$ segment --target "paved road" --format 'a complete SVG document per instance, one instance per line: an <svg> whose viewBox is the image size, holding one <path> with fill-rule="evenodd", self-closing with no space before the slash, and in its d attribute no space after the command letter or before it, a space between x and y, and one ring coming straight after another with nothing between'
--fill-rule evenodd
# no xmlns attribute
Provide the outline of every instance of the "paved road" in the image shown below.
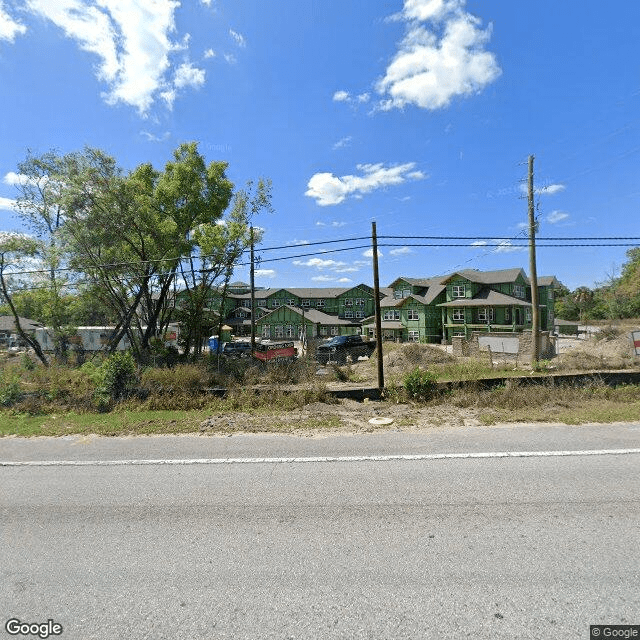
<svg viewBox="0 0 640 640"><path fill-rule="evenodd" d="M575 638L589 638L589 623L640 623L640 473L640 454L496 458L397 459L288 463L0 467L2 542L0 574L0 617L40 622L52 619L64 626L62 638L203 638ZM392 455L505 451L567 450L640 448L639 426L477 428L332 439L232 438L189 438L29 441L0 439L0 460L118 460L140 458L189 460L197 445L197 457L313 455Z"/></svg>

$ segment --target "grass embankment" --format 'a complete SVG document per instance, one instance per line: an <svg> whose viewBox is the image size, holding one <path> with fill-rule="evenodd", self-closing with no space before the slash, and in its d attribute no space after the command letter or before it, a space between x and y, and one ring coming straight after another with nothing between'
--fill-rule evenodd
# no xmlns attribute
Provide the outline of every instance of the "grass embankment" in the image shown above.
<svg viewBox="0 0 640 640"><path fill-rule="evenodd" d="M386 400L373 403L337 403L326 390L328 381L354 381L366 386L375 384L375 362L362 362L334 369L333 375L316 376L317 365L304 360L291 365L260 369L243 360L179 364L171 368L126 369L124 361L102 365L89 363L81 367L55 365L46 369L22 356L0 361L0 436L60 436L72 434L131 435L205 432L209 433L327 431L365 425L373 415L393 415L396 427L450 424L517 422L562 422L567 423L640 421L640 386L610 388L595 381L584 387L561 386L551 383L532 387L514 380L488 391L470 383L447 393L436 392L434 381L473 381L488 377L520 376L531 371L518 363L490 363L487 358L460 359L428 345L393 345L385 354ZM408 393L407 376L416 370L428 373L423 393ZM589 356L575 353L563 363L562 357L544 365L556 371L566 371ZM215 386L229 389L224 399L205 391ZM608 368L602 354L597 352L595 359L600 368ZM629 363L637 365L633 358L622 358L629 369Z"/></svg>
<svg viewBox="0 0 640 640"><path fill-rule="evenodd" d="M314 402L331 402L324 382L315 379L315 367L303 362L282 366L274 366L265 371L239 361L228 361L225 373L220 373L217 361L194 364L179 364L171 368L145 368L136 371L128 378L117 370L108 385L105 380L108 367L89 363L79 367L56 365L46 368L36 365L23 357L6 360L0 364L0 436L59 436L71 434L92 433L111 436L116 435L211 432L316 430L336 428L341 424L336 416L297 415L297 419L283 418ZM227 388L228 392L223 399L207 391L217 387ZM227 418L203 428L203 421L212 416ZM304 386L292 392L291 384L304 381Z"/></svg>

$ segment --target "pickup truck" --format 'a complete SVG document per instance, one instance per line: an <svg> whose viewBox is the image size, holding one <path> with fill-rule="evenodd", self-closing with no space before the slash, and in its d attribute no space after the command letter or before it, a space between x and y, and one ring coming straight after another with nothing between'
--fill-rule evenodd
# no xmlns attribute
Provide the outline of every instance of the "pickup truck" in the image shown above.
<svg viewBox="0 0 640 640"><path fill-rule="evenodd" d="M333 361L339 364L346 364L348 356L353 362L357 361L360 356L370 357L375 349L376 344L375 340L365 341L361 335L347 335L343 336L337 336L324 343L320 344L316 350L316 361L322 364Z"/></svg>

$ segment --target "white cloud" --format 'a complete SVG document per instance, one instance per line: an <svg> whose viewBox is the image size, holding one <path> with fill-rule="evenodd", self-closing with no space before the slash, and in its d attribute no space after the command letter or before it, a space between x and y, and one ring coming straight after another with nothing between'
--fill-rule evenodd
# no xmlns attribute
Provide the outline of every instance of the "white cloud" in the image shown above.
<svg viewBox="0 0 640 640"><path fill-rule="evenodd" d="M551 184L545 186L534 189L535 195L554 195L565 191L566 186L562 184ZM525 183L520 183L520 189L521 193L526 195L528 192L528 185Z"/></svg>
<svg viewBox="0 0 640 640"><path fill-rule="evenodd" d="M145 130L141 130L140 135L144 137L147 141L152 142L160 142L166 140L170 137L170 132L167 131L162 134L158 135L152 133Z"/></svg>
<svg viewBox="0 0 640 640"><path fill-rule="evenodd" d="M339 90L334 93L333 97L333 101L339 102L343 102L348 103L354 106L360 104L364 104L370 101L370 93L364 93L353 96L348 92L343 90Z"/></svg>
<svg viewBox="0 0 640 640"><path fill-rule="evenodd" d="M509 253L521 251L525 251L528 247L520 245L514 245L511 240L505 239L496 239L491 241L491 247L487 241L480 240L472 242L469 246L478 247L483 247L487 246L490 250L486 253Z"/></svg>
<svg viewBox="0 0 640 640"><path fill-rule="evenodd" d="M293 263L294 265L299 266L312 267L320 269L332 268L339 267L345 265L345 262L335 261L331 259L325 260L318 258L311 258L304 262L299 260L294 260Z"/></svg>
<svg viewBox="0 0 640 640"><path fill-rule="evenodd" d="M15 210L15 200L3 197L0 196L0 210L6 210L11 211Z"/></svg>
<svg viewBox="0 0 640 640"><path fill-rule="evenodd" d="M477 93L500 76L501 71L494 54L483 49L490 39L491 28L481 29L481 20L465 11L466 0L405 0L404 9L393 17L407 22L407 29L398 51L386 70L385 76L378 81L376 89L384 97L379 106L383 111L413 105L430 110L446 108L454 97Z"/></svg>
<svg viewBox="0 0 640 640"><path fill-rule="evenodd" d="M373 249L369 248L371 249L368 249L362 253L362 256L368 258L373 258ZM379 249L377 253L378 254L378 258L380 258L384 257L384 255Z"/></svg>
<svg viewBox="0 0 640 640"><path fill-rule="evenodd" d="M548 215L546 219L550 224L555 224L569 218L569 214L558 210L554 210Z"/></svg>
<svg viewBox="0 0 640 640"><path fill-rule="evenodd" d="M310 278L313 282L331 282L344 283L344 284L352 282L352 280L345 277L341 278L337 278L334 276L321 275Z"/></svg>
<svg viewBox="0 0 640 640"><path fill-rule="evenodd" d="M346 226L347 224L346 222L338 221L333 221L330 223L326 223L322 221L318 221L314 224L319 227L324 227L329 226L333 228L340 228Z"/></svg>
<svg viewBox="0 0 640 640"><path fill-rule="evenodd" d="M246 40L243 35L238 32L237 32L230 28L229 33L230 35L238 46L242 48L246 47Z"/></svg>
<svg viewBox="0 0 640 640"><path fill-rule="evenodd" d="M204 56L205 59L209 59L215 57L216 55L215 51L211 48L210 48L206 50L205 49Z"/></svg>
<svg viewBox="0 0 640 640"><path fill-rule="evenodd" d="M18 174L14 172L9 172L4 176L3 181L4 183L11 186L18 186L23 185L29 182L28 176L22 174Z"/></svg>
<svg viewBox="0 0 640 640"><path fill-rule="evenodd" d="M258 277L268 278L272 278L276 277L276 271L272 269L256 269L255 272L255 276Z"/></svg>
<svg viewBox="0 0 640 640"><path fill-rule="evenodd" d="M565 185L561 184L553 184L546 186L536 190L536 193L539 194L553 195L561 192L566 189Z"/></svg>
<svg viewBox="0 0 640 640"><path fill-rule="evenodd" d="M374 164L357 164L357 168L363 175L349 175L341 177L335 176L331 173L318 173L313 175L308 183L308 189L304 194L316 199L318 205L323 206L335 205L341 203L349 196L360 196L380 188L401 184L410 179L414 180L423 179L427 177L423 172L414 170L417 163L412 162L399 165L385 167L382 163Z"/></svg>
<svg viewBox="0 0 640 640"><path fill-rule="evenodd" d="M337 141L333 146L333 150L335 150L349 146L350 143L352 139L352 136L346 136Z"/></svg>
<svg viewBox="0 0 640 640"><path fill-rule="evenodd" d="M182 63L177 69L175 73L174 84L175 88L193 87L195 88L200 87L205 83L205 71L195 67L190 63Z"/></svg>
<svg viewBox="0 0 640 640"><path fill-rule="evenodd" d="M26 32L26 27L12 18L5 9L4 3L0 0L0 40L5 40L12 43L15 39L16 35L20 35Z"/></svg>
<svg viewBox="0 0 640 640"><path fill-rule="evenodd" d="M96 76L109 87L102 96L108 104L123 103L134 107L145 116L159 96L170 106L176 96L176 80L183 87L198 87L204 80L203 75L189 64L179 66L170 81L172 66L169 58L172 53L186 49L189 42L188 34L181 42L172 41L171 36L175 31L175 12L180 3L176 0L97 0L92 4L79 0L27 0L27 8L36 14L49 20L62 29L66 36L76 41L81 49L97 56Z"/></svg>
<svg viewBox="0 0 640 640"><path fill-rule="evenodd" d="M505 239L493 241L498 245L494 250L495 253L509 253L527 250L525 246L516 246L509 240L503 240Z"/></svg>
<svg viewBox="0 0 640 640"><path fill-rule="evenodd" d="M390 250L390 255L396 256L412 254L414 251L408 247L404 246L405 247L402 247Z"/></svg>
<svg viewBox="0 0 640 640"><path fill-rule="evenodd" d="M232 54L226 53L223 56L225 60L228 64L234 64L237 62L237 58Z"/></svg>

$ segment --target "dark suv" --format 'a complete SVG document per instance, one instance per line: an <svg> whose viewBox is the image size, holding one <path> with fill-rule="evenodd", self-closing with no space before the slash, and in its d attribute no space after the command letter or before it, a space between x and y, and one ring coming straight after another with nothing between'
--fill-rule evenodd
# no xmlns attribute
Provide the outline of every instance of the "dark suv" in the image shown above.
<svg viewBox="0 0 640 640"><path fill-rule="evenodd" d="M247 342L228 342L224 345L222 353L227 356L234 357L240 357L248 355L251 353L251 344Z"/></svg>

